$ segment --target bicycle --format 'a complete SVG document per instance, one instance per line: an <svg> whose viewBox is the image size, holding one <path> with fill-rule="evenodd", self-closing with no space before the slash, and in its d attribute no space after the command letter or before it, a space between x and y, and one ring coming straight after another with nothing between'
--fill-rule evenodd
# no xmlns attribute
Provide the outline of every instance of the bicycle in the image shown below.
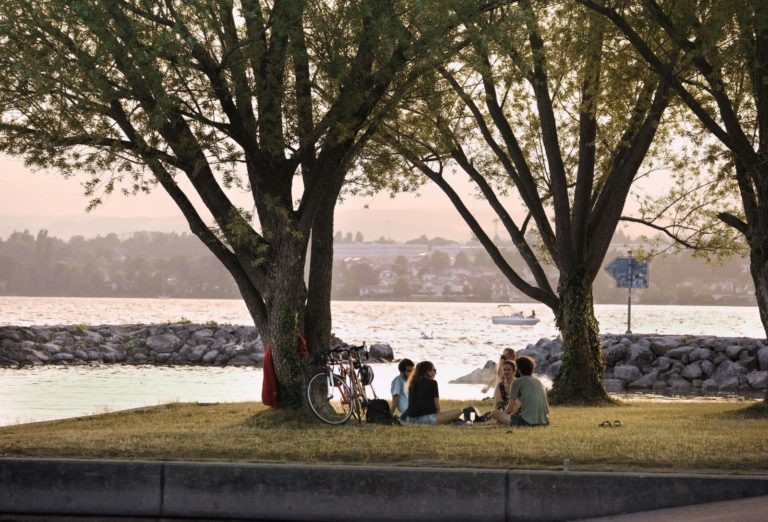
<svg viewBox="0 0 768 522"><path fill-rule="evenodd" d="M353 416L361 423L365 417L365 410L369 404L365 386L370 386L373 380L373 371L371 367L361 363L361 357L369 358L365 342L362 346L336 347L328 352L324 362L325 368L311 378L307 386L307 399L313 413L323 422L336 425L345 423ZM373 398L377 397L372 387Z"/></svg>

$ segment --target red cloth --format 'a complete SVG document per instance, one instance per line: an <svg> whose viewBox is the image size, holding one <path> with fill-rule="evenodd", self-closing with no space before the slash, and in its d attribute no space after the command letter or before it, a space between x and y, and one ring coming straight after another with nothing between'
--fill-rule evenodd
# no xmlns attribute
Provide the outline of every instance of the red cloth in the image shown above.
<svg viewBox="0 0 768 522"><path fill-rule="evenodd" d="M300 333L298 336L298 343L299 355L300 359L304 359L307 355L308 351L307 350L307 343L306 341Z"/></svg>
<svg viewBox="0 0 768 522"><path fill-rule="evenodd" d="M278 387L277 380L273 364L272 345L268 345L263 362L263 376L262 397L262 401L265 405L275 407L278 403Z"/></svg>

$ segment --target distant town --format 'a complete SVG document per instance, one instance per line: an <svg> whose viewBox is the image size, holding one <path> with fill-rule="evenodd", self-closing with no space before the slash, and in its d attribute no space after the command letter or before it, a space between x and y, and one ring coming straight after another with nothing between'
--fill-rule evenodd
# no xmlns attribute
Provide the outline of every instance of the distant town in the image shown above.
<svg viewBox="0 0 768 522"><path fill-rule="evenodd" d="M122 236L111 234L89 238L75 236L66 241L52 237L43 229L34 235L26 231L12 233L7 239L0 239L0 295L39 296L179 298L240 298L232 278L196 237L186 233L138 232ZM508 283L477 241L460 242L423 236L399 243L383 237L372 241L366 239L361 232L336 232L334 244L333 300L475 301L480 302L530 302L529 298ZM684 252L673 255L654 257L650 263L650 287L633 291L633 302L651 304L754 305L754 292L747 259L736 257L728 259L721 265L709 264ZM626 303L627 290L618 288L607 273L601 272L593 286L596 303ZM616 256L627 255L628 248L636 247L635 240L617 232L605 261L605 266ZM499 245L513 268L528 279L531 275L511 246L499 240Z"/></svg>

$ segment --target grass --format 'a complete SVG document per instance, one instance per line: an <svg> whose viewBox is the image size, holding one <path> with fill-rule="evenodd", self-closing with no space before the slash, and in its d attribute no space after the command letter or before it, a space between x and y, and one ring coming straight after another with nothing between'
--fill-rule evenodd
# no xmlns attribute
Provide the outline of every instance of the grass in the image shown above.
<svg viewBox="0 0 768 522"><path fill-rule="evenodd" d="M539 469L561 469L564 458L570 459L572 470L755 473L768 474L768 416L757 413L753 402L630 403L599 408L579 407L552 407L552 424L547 428L515 429L499 426L381 426L350 423L344 426L327 426L303 416L269 409L258 403L189 404L180 403L65 420L0 427L0 454L9 457L109 458L130 459L349 464ZM603 420L618 420L623 422L622 428L598 428ZM490 402L475 404L481 412L489 409ZM444 400L444 408L467 405Z"/></svg>

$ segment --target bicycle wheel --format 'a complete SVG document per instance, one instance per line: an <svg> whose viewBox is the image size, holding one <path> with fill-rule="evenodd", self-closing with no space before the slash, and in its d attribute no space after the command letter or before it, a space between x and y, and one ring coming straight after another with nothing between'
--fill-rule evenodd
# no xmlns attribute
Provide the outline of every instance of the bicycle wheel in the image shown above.
<svg viewBox="0 0 768 522"><path fill-rule="evenodd" d="M351 395L348 387L338 375L333 375L333 386L328 387L328 374L325 372L321 372L312 377L307 387L307 396L310 407L315 415L322 421L329 424L342 424L346 422L352 414L352 410L350 402Z"/></svg>

